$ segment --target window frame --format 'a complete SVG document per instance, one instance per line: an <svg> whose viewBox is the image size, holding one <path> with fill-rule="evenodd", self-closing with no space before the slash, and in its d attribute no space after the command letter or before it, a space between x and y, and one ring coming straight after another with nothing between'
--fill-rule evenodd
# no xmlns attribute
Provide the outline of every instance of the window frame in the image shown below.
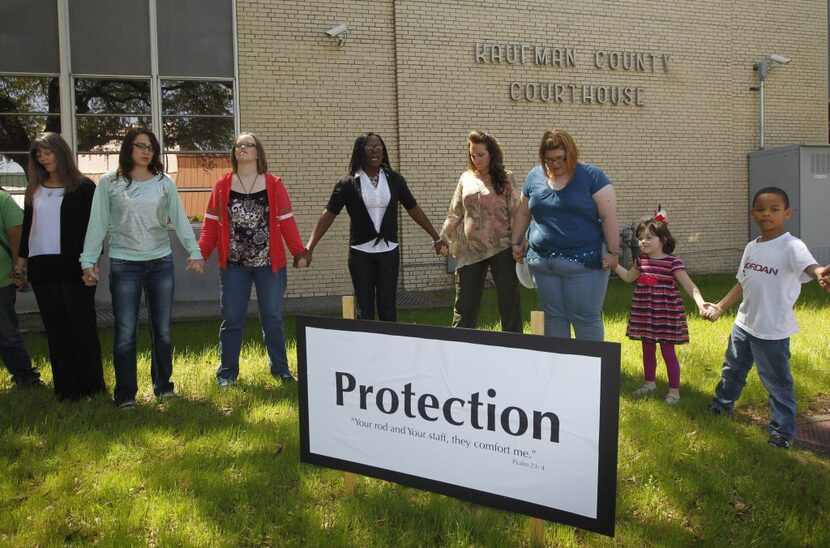
<svg viewBox="0 0 830 548"><path fill-rule="evenodd" d="M150 74L127 75L121 74L84 74L72 72L70 53L71 42L70 31L70 0L56 0L58 11L58 36L60 67L60 74L34 72L30 73L13 72L2 72L0 76L19 77L58 77L61 109L59 114L62 134L77 157L77 119L75 97L75 87L77 79L150 79L150 117L153 130L160 142L162 151L166 153L208 154L229 153L233 143L228 143L228 149L216 151L168 151L164 140L164 117L161 90L161 80L219 81L232 83L233 115L198 115L202 117L220 117L224 119L233 118L233 129L236 136L240 131L238 35L237 22L237 0L229 0L232 14L231 29L233 64L233 77L214 77L180 76L173 74L160 75L159 71L158 54L158 37L157 2L162 0L145 0L149 14L149 32L151 63ZM55 116L50 113L30 113L39 116ZM17 113L3 113L10 115Z"/></svg>

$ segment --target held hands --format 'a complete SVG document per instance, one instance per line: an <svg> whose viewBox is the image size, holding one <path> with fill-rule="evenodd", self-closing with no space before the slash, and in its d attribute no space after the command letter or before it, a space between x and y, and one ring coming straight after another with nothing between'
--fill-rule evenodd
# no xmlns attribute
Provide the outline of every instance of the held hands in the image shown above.
<svg viewBox="0 0 830 548"><path fill-rule="evenodd" d="M10 275L10 280L15 286L17 291L21 292L25 290L28 285L27 270L25 266L19 265L15 265Z"/></svg>
<svg viewBox="0 0 830 548"><path fill-rule="evenodd" d="M516 244L511 244L511 248L513 259L518 263L522 263L526 255L527 247L527 240L523 239L520 243Z"/></svg>
<svg viewBox="0 0 830 548"><path fill-rule="evenodd" d="M188 259L187 262L186 270L193 272L200 275L204 274L204 267L205 263L204 259Z"/></svg>
<svg viewBox="0 0 830 548"><path fill-rule="evenodd" d="M99 269L96 263L93 267L83 268L82 280L86 286L91 287L96 286L99 280Z"/></svg>
<svg viewBox="0 0 830 548"><path fill-rule="evenodd" d="M293 261L293 268L305 268L310 267L312 260L312 253L309 249L305 248L303 251L294 256Z"/></svg>
<svg viewBox="0 0 830 548"><path fill-rule="evenodd" d="M605 253L602 258L602 268L605 270L615 270L619 263L619 259L618 255L610 253Z"/></svg>
<svg viewBox="0 0 830 548"><path fill-rule="evenodd" d="M815 272L819 283L821 287L830 292L830 263L829 265L822 267L817 268Z"/></svg>
<svg viewBox="0 0 830 548"><path fill-rule="evenodd" d="M437 239L432 242L432 247L436 254L442 256L446 257L449 252L449 247L447 243L442 239Z"/></svg>
<svg viewBox="0 0 830 548"><path fill-rule="evenodd" d="M699 307L700 316L712 322L718 320L722 313L719 307L715 304L708 302L704 302L702 306Z"/></svg>

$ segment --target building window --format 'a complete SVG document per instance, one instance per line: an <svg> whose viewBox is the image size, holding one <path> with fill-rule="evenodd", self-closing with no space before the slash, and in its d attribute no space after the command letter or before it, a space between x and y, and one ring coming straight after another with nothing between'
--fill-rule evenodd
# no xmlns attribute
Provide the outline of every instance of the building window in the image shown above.
<svg viewBox="0 0 830 548"><path fill-rule="evenodd" d="M189 152L205 151L210 152L221 151L227 153L234 137L234 104L233 81L222 81L163 80L161 84L162 108L165 149Z"/></svg>
<svg viewBox="0 0 830 548"><path fill-rule="evenodd" d="M0 185L16 186L27 167L27 156L32 136L42 131L60 131L78 153L79 168L94 178L116 167L121 138L129 127L140 126L151 128L163 144L166 168L181 186L211 186L219 169L229 169L228 156L238 124L235 71L234 0L85 0L81 2L62 0L4 0L0 28L5 50L21 53L0 57ZM59 43L58 12L67 9L64 33L69 44ZM68 51L66 67L60 67L61 50ZM70 103L61 110L61 95ZM129 39L124 39L125 25L129 28ZM183 177L182 170L192 171Z"/></svg>
<svg viewBox="0 0 830 548"><path fill-rule="evenodd" d="M81 171L97 180L102 174L117 168L117 158L120 148L120 143L126 128L139 126L153 129L151 112L150 79L110 79L76 78L74 82L75 128L75 143L79 155L78 160Z"/></svg>
<svg viewBox="0 0 830 548"><path fill-rule="evenodd" d="M60 104L58 78L51 76L0 76L0 134L0 174L9 174L0 181L5 188L25 187L24 171L28 168L28 155L31 136L43 131L61 132Z"/></svg>

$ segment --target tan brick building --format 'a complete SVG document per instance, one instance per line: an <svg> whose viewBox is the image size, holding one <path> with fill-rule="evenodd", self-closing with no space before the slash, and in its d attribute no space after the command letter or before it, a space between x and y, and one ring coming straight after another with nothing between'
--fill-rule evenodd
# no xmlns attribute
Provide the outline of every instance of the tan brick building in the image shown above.
<svg viewBox="0 0 830 548"><path fill-rule="evenodd" d="M264 140L272 169L286 181L304 240L326 203L335 181L346 171L354 138L367 129L381 134L389 147L393 166L401 171L436 228L440 227L458 177L466 165L466 134L473 129L487 130L502 141L508 165L520 183L536 161L538 142L545 128L562 127L573 133L584 161L598 165L614 180L619 199L621 224L635 221L661 204L669 211L679 253L695 273L732 271L748 236L747 154L759 145L759 91L755 63L776 52L794 61L771 72L766 81L766 146L828 142L827 3L818 0L709 2L590 1L564 4L533 0L497 2L418 0L284 0L209 0L198 7L235 16L235 60L228 72L213 76L209 61L198 75L223 79L234 100L227 127L256 132ZM352 292L346 265L348 216L342 214L316 250L312 269L290 272L289 297ZM451 286L445 260L432 254L428 236L403 213L401 285L414 290ZM158 26L158 48L147 47L160 61L147 72L160 81L162 102L167 78L186 78L191 63L167 64L168 51L180 51L178 26L169 31L163 22L187 15L159 0L148 0L150 27ZM72 15L84 5L58 2L58 13L82 31L84 18ZM39 71L79 80L74 46L68 68ZM176 121L174 114L153 110L153 126ZM348 28L343 44L324 31L342 24ZM126 9L136 9L141 2L116 1ZM16 0L7 5L24 10L30 5ZM48 8L56 0L38 0Z"/></svg>
<svg viewBox="0 0 830 548"><path fill-rule="evenodd" d="M274 169L286 179L303 235L307 237L338 176L346 171L354 137L366 129L380 133L388 143L393 165L402 172L434 225L439 226L466 160L465 135L474 128L497 135L505 148L507 166L520 182L535 162L539 139L546 127L566 127L575 137L584 161L600 166L614 180L619 198L621 223L633 222L660 204L668 209L679 249L693 272L732 271L748 236L747 153L759 146L759 110L758 77L752 65L770 53L782 53L795 61L770 73L766 83L766 146L827 142L826 4L818 1L657 3L640 1L557 4L535 0L485 4L469 0L451 2L426 0L305 2L264 0L237 4L241 126L264 137ZM348 217L343 215L318 247L311 270L291 273L291 295L350 292L346 261ZM428 237L404 215L402 222L402 287L416 290L450 285L444 260L431 254ZM323 32L339 23L349 26L344 45ZM640 104L623 104L638 89Z"/></svg>

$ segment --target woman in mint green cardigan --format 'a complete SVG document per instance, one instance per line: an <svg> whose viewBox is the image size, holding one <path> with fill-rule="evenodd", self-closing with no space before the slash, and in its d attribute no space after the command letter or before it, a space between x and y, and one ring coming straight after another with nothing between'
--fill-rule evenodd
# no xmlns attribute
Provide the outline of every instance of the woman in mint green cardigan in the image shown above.
<svg viewBox="0 0 830 548"><path fill-rule="evenodd" d="M172 224L180 241L190 255L186 269L203 273L204 261L174 183L163 171L159 142L151 131L145 128L134 128L127 133L121 145L118 170L104 175L99 182L93 200L89 223L80 260L85 284L94 286L98 280L97 263L109 225L112 229L109 244L110 272L110 287L115 325L113 357L116 377L114 400L119 409L135 406L137 390L136 357L136 336L140 301L143 290L148 310L152 350L151 373L154 394L162 400L174 396L174 385L171 381L172 362L171 320L173 297L173 267L168 225Z"/></svg>

